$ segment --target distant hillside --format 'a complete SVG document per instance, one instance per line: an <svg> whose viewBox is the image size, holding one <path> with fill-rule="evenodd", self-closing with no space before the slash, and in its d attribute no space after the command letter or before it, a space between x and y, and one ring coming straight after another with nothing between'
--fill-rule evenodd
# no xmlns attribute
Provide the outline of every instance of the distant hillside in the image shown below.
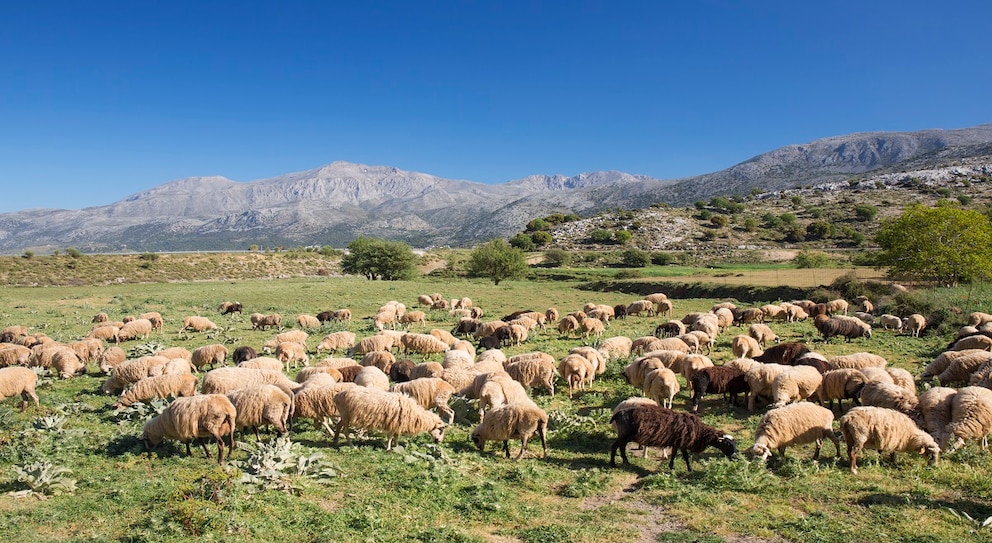
<svg viewBox="0 0 992 543"><path fill-rule="evenodd" d="M910 133L870 133L836 137L774 150L720 172L679 180L661 180L619 172L590 172L571 177L538 175L494 185L452 180L390 167L336 162L320 168L249 182L237 182L221 177L194 177L167 183L108 205L78 210L30 210L0 215L0 253L15 254L30 249L41 253L71 247L93 252L244 249L249 246L345 245L359 234L401 240L416 246L462 246L519 231L530 219L562 210L588 216L616 208L641 209L663 202L676 207L718 195L745 195L848 180L870 174L943 167L965 160L982 160L992 156L992 124L958 130L932 130Z"/></svg>

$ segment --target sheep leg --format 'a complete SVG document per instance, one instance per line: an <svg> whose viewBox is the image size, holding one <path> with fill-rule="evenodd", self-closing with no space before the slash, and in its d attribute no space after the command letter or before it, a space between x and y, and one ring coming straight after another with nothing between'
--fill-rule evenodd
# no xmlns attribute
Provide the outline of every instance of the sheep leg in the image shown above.
<svg viewBox="0 0 992 543"><path fill-rule="evenodd" d="M190 440L188 440L184 442L186 446L186 453L187 457L191 457Z"/></svg>
<svg viewBox="0 0 992 543"><path fill-rule="evenodd" d="M688 472L692 472L692 470L689 449L682 449L682 455L687 467ZM673 461L675 457L673 454ZM673 464L672 465L674 468Z"/></svg>
<svg viewBox="0 0 992 543"><path fill-rule="evenodd" d="M520 460L523 456L526 449L528 439L526 435L525 435L521 437L521 449L515 459Z"/></svg>
<svg viewBox="0 0 992 543"><path fill-rule="evenodd" d="M847 448L849 458L850 462L850 467L852 474L858 474L857 463L857 455L860 450L860 447L855 447L852 443L848 443Z"/></svg>
<svg viewBox="0 0 992 543"><path fill-rule="evenodd" d="M542 454L542 458L547 458L547 429L545 423L541 422L538 428L538 433L541 439L543 453Z"/></svg>
<svg viewBox="0 0 992 543"><path fill-rule="evenodd" d="M224 456L224 451L223 436L219 435L214 437L217 443L218 450L217 457L218 464L222 463Z"/></svg>
<svg viewBox="0 0 992 543"><path fill-rule="evenodd" d="M448 424L450 425L454 423L455 415L454 410L448 406L443 404L438 406L438 410L444 414L448 416Z"/></svg>
<svg viewBox="0 0 992 543"><path fill-rule="evenodd" d="M199 443L203 450L205 454L206 458L211 458L211 454L210 454L208 449L207 448L205 440L201 438L197 438L198 443Z"/></svg>
<svg viewBox="0 0 992 543"><path fill-rule="evenodd" d="M625 465L630 464L626 454L626 448L630 440L624 436L620 436L614 442L611 447L610 463L611 467L616 467L615 458L618 448L622 459Z"/></svg>
<svg viewBox="0 0 992 543"><path fill-rule="evenodd" d="M510 458L510 453L509 444L508 446L509 441L504 439L503 444L506 457L506 458Z"/></svg>
<svg viewBox="0 0 992 543"><path fill-rule="evenodd" d="M815 451L813 456L812 459L816 461L819 457L821 451L822 443L822 438L818 438L815 443L816 443Z"/></svg>

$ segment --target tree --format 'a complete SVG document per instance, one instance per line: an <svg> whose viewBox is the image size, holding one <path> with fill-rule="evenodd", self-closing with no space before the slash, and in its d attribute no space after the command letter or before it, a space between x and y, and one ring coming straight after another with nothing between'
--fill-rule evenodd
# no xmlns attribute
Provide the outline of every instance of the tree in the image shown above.
<svg viewBox="0 0 992 543"><path fill-rule="evenodd" d="M541 218L537 218L532 220L528 222L526 226L526 230L530 232L546 230L550 228L551 224L546 220Z"/></svg>
<svg viewBox="0 0 992 543"><path fill-rule="evenodd" d="M918 204L909 207L897 218L885 221L876 237L876 241L883 250L878 257L879 264L891 266L893 272L902 273L919 279L935 281L951 285L987 277L992 266L992 224L987 217L978 212L951 207L939 207L929 208Z"/></svg>
<svg viewBox="0 0 992 543"><path fill-rule="evenodd" d="M806 225L806 234L805 238L808 240L822 240L834 236L834 228L832 224L826 221L813 221Z"/></svg>
<svg viewBox="0 0 992 543"><path fill-rule="evenodd" d="M497 285L503 280L521 278L526 274L527 264L523 252L510 246L505 240L497 238L474 249L469 258L467 269L470 276L479 277L486 277L490 279Z"/></svg>
<svg viewBox="0 0 992 543"><path fill-rule="evenodd" d="M633 233L628 230L619 230L614 233L614 239L616 243L622 245L630 242L633 237Z"/></svg>
<svg viewBox="0 0 992 543"><path fill-rule="evenodd" d="M644 251L636 248L630 248L623 252L621 261L624 266L629 267L645 267L650 261L650 255Z"/></svg>
<svg viewBox="0 0 992 543"><path fill-rule="evenodd" d="M861 205L857 205L855 208L855 215L858 221L865 222L871 221L878 213L878 209L874 206L866 204Z"/></svg>
<svg viewBox="0 0 992 543"><path fill-rule="evenodd" d="M417 257L410 246L404 243L360 236L348 245L349 253L342 259L341 264L342 269L345 273L362 275L371 280L401 280L410 279L415 276Z"/></svg>
<svg viewBox="0 0 992 543"><path fill-rule="evenodd" d="M553 237L549 232L545 231L534 232L531 236L531 239L534 245L539 246L545 246L553 241Z"/></svg>
<svg viewBox="0 0 992 543"><path fill-rule="evenodd" d="M544 252L544 257L543 262L546 266L554 268L564 267L570 265L572 261L572 254L569 252L562 249L549 249Z"/></svg>
<svg viewBox="0 0 992 543"><path fill-rule="evenodd" d="M594 230L590 233L590 237L594 242L599 243L605 243L609 241L612 237L612 233L608 230L600 228Z"/></svg>
<svg viewBox="0 0 992 543"><path fill-rule="evenodd" d="M535 244L531 236L524 233L519 233L509 240L510 245L523 251L529 251L534 250Z"/></svg>

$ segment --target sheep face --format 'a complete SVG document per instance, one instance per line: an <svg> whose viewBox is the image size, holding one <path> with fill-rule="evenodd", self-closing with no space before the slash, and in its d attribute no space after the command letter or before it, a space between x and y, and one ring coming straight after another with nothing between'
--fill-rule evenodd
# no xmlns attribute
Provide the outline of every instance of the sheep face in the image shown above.
<svg viewBox="0 0 992 543"><path fill-rule="evenodd" d="M441 443L443 440L445 431L448 425L444 423L441 423L433 429L430 433L431 437L434 439L435 443ZM475 437L473 435L473 440Z"/></svg>
<svg viewBox="0 0 992 543"><path fill-rule="evenodd" d="M748 451L748 454L754 457L760 458L763 461L767 460L771 455L771 449L767 445L755 443Z"/></svg>
<svg viewBox="0 0 992 543"><path fill-rule="evenodd" d="M923 448L924 449L920 453L928 458L928 464L932 466L937 465L939 458L940 450L939 446L935 445L931 445Z"/></svg>
<svg viewBox="0 0 992 543"><path fill-rule="evenodd" d="M473 431L471 438L472 441L477 447L480 451L483 451L486 443L486 440L482 437L480 432L476 431Z"/></svg>
<svg viewBox="0 0 992 543"><path fill-rule="evenodd" d="M735 439L730 434L725 434L718 439L713 445L715 447L725 454L726 458L733 460L737 458L737 448Z"/></svg>

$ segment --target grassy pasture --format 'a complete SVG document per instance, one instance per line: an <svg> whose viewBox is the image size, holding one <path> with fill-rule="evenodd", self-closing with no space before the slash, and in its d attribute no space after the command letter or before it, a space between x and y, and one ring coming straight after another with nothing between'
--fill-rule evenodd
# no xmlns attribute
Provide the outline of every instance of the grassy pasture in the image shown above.
<svg viewBox="0 0 992 543"><path fill-rule="evenodd" d="M632 467L610 469L607 456L614 434L608 425L611 406L637 392L622 380L623 361L612 361L608 372L571 400L561 385L554 398L538 388L532 396L552 416L548 459L541 460L534 442L523 461L507 460L492 447L480 454L467 439L473 425L465 420L451 429L438 448L424 436L404 441L402 450L387 453L378 435L357 439L354 447L333 447L327 433L303 421L292 434L304 454L322 454L338 476L320 481L300 475L289 479L296 490L288 493L237 482L240 474L203 458L201 449L188 459L181 444L164 443L149 460L138 440L142 419L116 417L109 408L114 399L98 394L103 379L92 365L86 376L64 381L45 379L39 390L42 409L18 413L13 399L0 405L0 530L5 541L519 541L531 543L566 541L992 541L992 533L954 515L949 508L982 520L992 515L992 474L988 454L972 443L930 468L917 456L900 453L896 467L872 452L864 453L858 477L848 473L845 456L835 457L828 443L819 462L809 460L813 447L790 448L788 458L763 465L745 458L733 463L710 449L695 462L696 472L689 474L680 460L672 473L657 456L631 457ZM487 282L453 279L387 283L335 277L331 278L125 284L91 287L9 288L0 289L0 325L23 324L63 341L84 336L95 313L105 310L113 319L154 309L165 316L165 331L148 339L166 346L194 347L215 342L258 347L273 333L250 330L248 312L279 312L289 326L298 314L349 307L355 320L311 332L311 349L322 334L348 327L361 336L373 333L367 317L387 300L397 300L416 310L416 295L440 292L449 298L468 296L492 318L523 308L573 311L589 300L612 305L633 300L627 293L585 291L568 282L503 282L498 288ZM911 338L880 331L869 341L819 343L809 322L771 325L784 340L803 339L827 356L869 350L916 374L951 338L932 334ZM78 487L72 495L15 499L7 493L24 489L12 469L43 458L70 469ZM750 446L761 410L751 413L712 397L702 404L703 420L735 435L742 450ZM585 340L561 338L549 329L506 353L542 350L559 358ZM633 318L613 323L606 335L649 336L661 318ZM179 333L182 316L207 315L224 329L216 334ZM675 299L675 314L707 310L717 299ZM243 302L246 314L221 317L215 307L225 299ZM712 357L717 364L729 359L732 330L722 336ZM429 327L450 329L454 320L444 312L429 312ZM40 420L65 413L61 428L49 428ZM947 291L939 296L960 301L963 291ZM677 409L688 402L684 391L676 399ZM238 450L232 459L245 460L247 452Z"/></svg>

